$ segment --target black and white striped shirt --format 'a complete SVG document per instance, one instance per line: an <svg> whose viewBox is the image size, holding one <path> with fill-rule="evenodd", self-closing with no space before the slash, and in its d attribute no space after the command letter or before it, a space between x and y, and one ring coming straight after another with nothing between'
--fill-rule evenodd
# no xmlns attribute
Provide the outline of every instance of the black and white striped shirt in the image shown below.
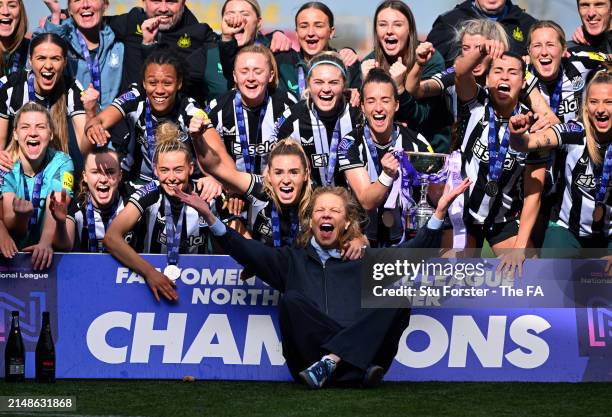
<svg viewBox="0 0 612 417"><path fill-rule="evenodd" d="M600 69L606 58L602 56L599 60L593 59L596 55L582 55L585 53L573 54L570 58L563 58L561 62L561 67L563 80L561 86L561 95L556 114L563 123L567 123L573 120L577 120L580 114L583 92L591 72ZM533 75L537 81L536 85L547 103L551 106L551 97L556 87L557 81L547 84L537 78L537 72Z"/></svg>
<svg viewBox="0 0 612 417"><path fill-rule="evenodd" d="M479 88L476 97L467 103L463 104L459 116L459 124L457 134L461 141L460 149L462 156L462 176L472 180L464 208L464 217L467 223L478 224L503 223L516 218L523 205L523 183L522 178L525 165L545 165L548 159L548 155L537 153L520 153L509 147L505 158L502 172L498 180L499 192L495 197L488 196L485 192L485 187L489 179L489 157L488 144L489 122L489 106L490 100L487 90ZM496 115L497 137L497 148L508 126L508 119L499 119ZM521 112L525 113L528 109L521 105Z"/></svg>
<svg viewBox="0 0 612 417"><path fill-rule="evenodd" d="M585 133L582 129L582 125L575 123L554 125L552 128L556 134L559 142L558 152L565 154L562 168L560 186L562 190L562 197L561 208L557 224L570 230L576 235L584 237L596 235L602 235L608 237L612 236L612 192L611 194L612 180L608 185L604 199L605 211L602 221L594 222L593 216L595 208L595 201L598 188L598 178L601 178L602 165L596 166L592 161L587 150ZM604 158L608 144L598 148Z"/></svg>
<svg viewBox="0 0 612 417"><path fill-rule="evenodd" d="M460 102L458 98L455 86L455 71L454 67L449 67L444 71L436 74L430 79L437 83L441 89L445 99L447 107L453 116L454 121L458 121L458 113L460 109ZM521 101L525 100L531 92L537 86L538 80L533 74L527 71L525 75L525 83L521 91Z"/></svg>
<svg viewBox="0 0 612 417"><path fill-rule="evenodd" d="M145 108L146 104L146 93L142 87L133 84L131 90L114 100L112 106L119 110L128 124L131 137L125 149L118 149L127 156L122 160L121 168L129 173L129 179L148 182L153 179L152 162L150 158L149 144L147 140ZM175 123L184 134L179 136L179 140L189 143L192 150L191 141L188 131L189 124L193 115L199 108L198 104L191 98L178 93L177 95L174 108L167 114L162 117L157 117L151 113L154 130L161 122L168 121Z"/></svg>
<svg viewBox="0 0 612 417"><path fill-rule="evenodd" d="M76 198L72 200L68 209L67 219L71 220L75 225L75 238L73 247L73 251L86 253L90 251L89 244L89 235L86 211L87 211L87 200L81 201ZM130 196L134 191L125 181L119 189L117 197L119 200L115 213L108 211L103 211L94 206L94 212L95 232L97 240L97 253L103 252L103 246L102 241L105 235L106 231L105 225L114 215L118 215L123 209L127 203ZM140 249L135 238L135 231L130 231L124 238L137 252Z"/></svg>
<svg viewBox="0 0 612 417"><path fill-rule="evenodd" d="M276 122L290 106L296 103L295 98L287 92L277 89L269 97L261 129L257 132L262 108L251 109L243 106L244 120L248 127L246 133L249 146L248 153L255 159L253 174L261 174L267 163L267 157L274 143L273 139ZM233 158L239 171L246 172L234 106L234 101L237 90L233 89L220 97L210 102L207 111L213 125L216 129L224 142L227 151Z"/></svg>
<svg viewBox="0 0 612 417"><path fill-rule="evenodd" d="M148 253L163 254L167 253L165 223L165 216L164 191L156 180L142 187L130 197L129 202L134 205L140 211L146 232L144 237L143 252ZM212 253L212 246L211 235L207 224L195 209L185 205L185 211L179 253L184 254L207 254ZM183 204L177 199L169 197L174 221L176 226Z"/></svg>
<svg viewBox="0 0 612 417"><path fill-rule="evenodd" d="M363 127L359 127L348 135L343 138L339 150L339 170L343 172L364 166L368 172L371 182L377 181L382 169L380 162L377 167L371 155L366 140ZM394 217L393 227L389 228L384 225L381 219L383 213L382 206L377 209L368 212L369 221L366 231L368 239L375 242L382 246L398 241L402 236L403 232L401 219L402 209L398 203L392 213ZM393 147L392 140L382 145L373 141L376 151L377 161L381 160L386 153L398 150L417 152L433 152L431 145L422 135L410 129L398 125L394 128L397 139Z"/></svg>
<svg viewBox="0 0 612 417"><path fill-rule="evenodd" d="M22 106L30 101L28 85L28 77L30 72L25 70L21 70L1 79L2 87L0 87L0 118L7 119L12 123L14 117L17 112ZM70 118L80 114L86 114L81 99L82 87L78 80L65 77L64 80L66 88L66 106L67 116ZM53 94L52 97L45 97L35 93L36 102L50 109L58 98L58 94Z"/></svg>
<svg viewBox="0 0 612 417"><path fill-rule="evenodd" d="M300 101L286 111L277 123L274 136L275 140L290 137L300 142L311 164L311 178L315 186L325 185L325 176L329 161L333 130L339 118L340 121L340 140L358 127L362 120L362 116L359 109L345 104L338 116L331 118L325 118L317 119L311 105L304 101ZM345 176L338 172L338 164L336 163L332 184L338 186L346 186Z"/></svg>

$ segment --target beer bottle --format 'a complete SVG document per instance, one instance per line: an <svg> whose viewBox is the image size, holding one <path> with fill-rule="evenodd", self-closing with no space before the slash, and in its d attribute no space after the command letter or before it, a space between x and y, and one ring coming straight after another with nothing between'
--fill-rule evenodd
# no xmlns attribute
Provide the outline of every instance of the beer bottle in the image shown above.
<svg viewBox="0 0 612 417"><path fill-rule="evenodd" d="M51 332L49 312L42 312L42 326L35 353L36 375L36 382L55 382L55 372L56 366L54 345Z"/></svg>
<svg viewBox="0 0 612 417"><path fill-rule="evenodd" d="M12 319L11 327L5 349L5 380L8 382L20 382L25 380L25 350L19 324L19 311L11 311Z"/></svg>

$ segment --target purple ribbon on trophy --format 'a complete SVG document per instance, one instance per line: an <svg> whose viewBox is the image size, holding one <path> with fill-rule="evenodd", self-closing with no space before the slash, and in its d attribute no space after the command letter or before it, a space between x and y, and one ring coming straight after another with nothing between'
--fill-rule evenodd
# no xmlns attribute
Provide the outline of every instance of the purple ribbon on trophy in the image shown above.
<svg viewBox="0 0 612 417"><path fill-rule="evenodd" d="M409 213L420 206L430 207L426 200L427 190L428 184L438 184L447 181L447 164L445 164L443 169L434 173L429 173L419 172L414 166L410 160L411 156L421 155L425 157L439 157L439 154L416 153L407 153L402 150L397 150L392 153L400 163L400 175L394 182L384 206L387 209L395 209L399 198L402 211L402 227L406 231L408 217L411 216L410 223L410 228L415 228L419 227L416 217L418 213ZM412 186L422 186L421 199L417 205L412 196ZM400 243L404 241L406 235L404 234ZM432 208L431 213L434 213Z"/></svg>
<svg viewBox="0 0 612 417"><path fill-rule="evenodd" d="M466 245L466 227L463 220L464 202L464 195L462 194L455 199L449 208L448 213L453 229L453 248L460 249L465 249ZM457 150L450 154L447 160L447 169L448 175L447 184L450 189L456 188L462 183L461 170L461 153Z"/></svg>

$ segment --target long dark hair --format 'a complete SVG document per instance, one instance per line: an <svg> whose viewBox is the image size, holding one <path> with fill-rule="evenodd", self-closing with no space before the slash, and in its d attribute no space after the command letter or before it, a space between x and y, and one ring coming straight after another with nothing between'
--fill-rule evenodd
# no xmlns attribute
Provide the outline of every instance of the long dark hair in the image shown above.
<svg viewBox="0 0 612 417"><path fill-rule="evenodd" d="M383 10L389 8L396 10L405 16L408 22L409 29L408 38L402 57L403 64L407 67L410 72L416 60L416 49L418 45L418 41L416 23L413 13L407 4L399 0L384 0L377 8L374 15L373 28L374 50L375 59L383 69L388 71L392 63L389 62L383 48L378 40L377 27L377 21L379 13Z"/></svg>
<svg viewBox="0 0 612 417"><path fill-rule="evenodd" d="M68 142L69 138L67 107L67 89L65 79L63 74L59 74L57 82L54 87L50 98L53 102L50 112L55 128L53 133L57 140L59 140L60 145L58 149L65 153L69 152ZM30 45L30 62L36 48L43 43L51 43L61 48L65 68L68 48L68 44L59 36L53 33L43 33L33 39Z"/></svg>

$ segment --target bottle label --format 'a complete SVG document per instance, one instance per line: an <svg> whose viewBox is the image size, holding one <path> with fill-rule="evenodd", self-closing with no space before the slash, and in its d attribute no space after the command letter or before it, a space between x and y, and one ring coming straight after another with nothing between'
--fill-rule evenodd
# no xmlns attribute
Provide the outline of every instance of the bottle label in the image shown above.
<svg viewBox="0 0 612 417"><path fill-rule="evenodd" d="M9 374L12 375L23 375L25 372L25 368L24 364L15 363L17 364L10 363L12 364L9 364Z"/></svg>

